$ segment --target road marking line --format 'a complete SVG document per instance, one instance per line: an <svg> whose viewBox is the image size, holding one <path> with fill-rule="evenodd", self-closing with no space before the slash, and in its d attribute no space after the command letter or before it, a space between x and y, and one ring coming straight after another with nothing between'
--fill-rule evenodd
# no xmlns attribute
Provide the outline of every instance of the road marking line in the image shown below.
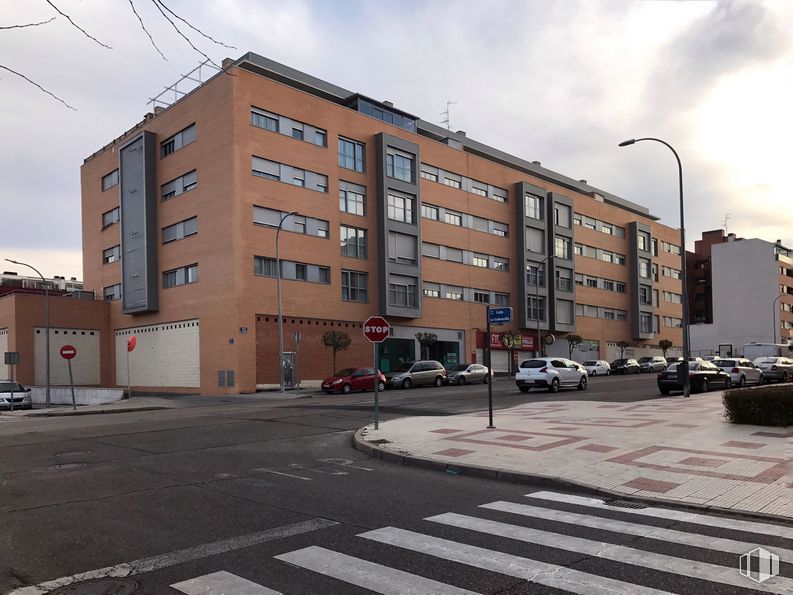
<svg viewBox="0 0 793 595"><path fill-rule="evenodd" d="M284 476L302 480L307 481L311 481L311 478L301 476L273 470L265 468L256 468L251 471L256 472L262 472Z"/></svg>
<svg viewBox="0 0 793 595"><path fill-rule="evenodd" d="M523 557L391 527L388 527L360 534L359 537L448 560L474 567L522 579L527 581L584 595L668 595L666 592L579 571Z"/></svg>
<svg viewBox="0 0 793 595"><path fill-rule="evenodd" d="M617 562L703 580L740 587L752 586L734 568L666 555L619 545L560 534L452 513L447 513L424 519L434 522L515 540L578 553ZM763 587L780 588L784 592L793 592L793 580L777 576L764 583Z"/></svg>
<svg viewBox="0 0 793 595"><path fill-rule="evenodd" d="M238 595L281 595L281 593L225 571L220 571L170 585L171 587L188 595L225 595L229 594Z"/></svg>
<svg viewBox="0 0 793 595"><path fill-rule="evenodd" d="M353 465L353 460L341 458L329 458L327 459L320 459L317 461L321 462L338 465L343 467L347 467L362 470L369 471L373 471L373 469L355 465Z"/></svg>
<svg viewBox="0 0 793 595"><path fill-rule="evenodd" d="M430 579L316 546L312 546L276 556L276 559L385 595L424 595L428 593L440 595L476 595L475 592L462 589Z"/></svg>
<svg viewBox="0 0 793 595"><path fill-rule="evenodd" d="M583 497L544 491L525 494L526 497L585 506L598 509L631 514L654 517L720 528L736 530L765 535L775 536L793 540L793 532L788 528L778 525L705 515L663 508L649 507L641 509L625 508L619 508L607 505L602 499Z"/></svg>
<svg viewBox="0 0 793 595"><path fill-rule="evenodd" d="M137 560L44 582L37 585L16 590L8 595L43 595L60 587L87 580L109 577L123 577L132 576L224 553L249 547L263 543L338 525L335 521L319 518L312 519L227 539Z"/></svg>
<svg viewBox="0 0 793 595"><path fill-rule="evenodd" d="M696 547L741 555L755 548L758 544L664 528L563 511L501 501L480 505L481 508L500 511L532 518L536 518L649 538ZM793 560L793 550L773 548L775 553L785 560Z"/></svg>

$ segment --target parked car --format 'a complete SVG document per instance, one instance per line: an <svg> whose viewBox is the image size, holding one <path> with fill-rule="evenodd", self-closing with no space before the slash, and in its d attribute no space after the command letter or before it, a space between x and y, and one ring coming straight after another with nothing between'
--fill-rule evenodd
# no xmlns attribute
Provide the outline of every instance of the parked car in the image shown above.
<svg viewBox="0 0 793 595"><path fill-rule="evenodd" d="M720 368L731 375L732 384L742 387L748 384L763 384L765 380L763 371L750 361L744 358L736 358L726 359L715 359L711 363Z"/></svg>
<svg viewBox="0 0 793 595"><path fill-rule="evenodd" d="M692 392L708 392L711 388L720 387L727 389L732 387L731 375L707 361L688 361L688 371L689 381ZM657 376L657 384L661 393L667 395L672 391L683 391L683 383L679 380L677 368L680 362L671 364Z"/></svg>
<svg viewBox="0 0 793 595"><path fill-rule="evenodd" d="M670 364L682 361L683 358L679 356L677 357L667 357L666 360L667 364Z"/></svg>
<svg viewBox="0 0 793 595"><path fill-rule="evenodd" d="M447 384L465 384L479 382L488 383L492 376L492 372L489 372L486 366L479 364L468 364L462 363L447 371Z"/></svg>
<svg viewBox="0 0 793 595"><path fill-rule="evenodd" d="M793 360L785 357L780 357L769 356L765 357L759 357L755 359L753 363L762 371L766 381L776 381L787 382L793 379Z"/></svg>
<svg viewBox="0 0 793 595"><path fill-rule="evenodd" d="M323 381L321 385L322 390L328 394L339 392L347 394L354 391L359 391L374 390L374 368L345 368L337 372ZM378 369L378 390L382 391L385 390L386 378Z"/></svg>
<svg viewBox="0 0 793 595"><path fill-rule="evenodd" d="M0 383L0 409L9 409L10 411L13 391L13 403L14 409L32 409L32 402L30 393L30 389L9 380L2 380Z"/></svg>
<svg viewBox="0 0 793 595"><path fill-rule="evenodd" d="M665 359L661 356L644 356L639 359L638 362L640 368L640 372L645 372L650 373L663 371L668 365Z"/></svg>
<svg viewBox="0 0 793 595"><path fill-rule="evenodd" d="M446 370L440 362L433 360L423 360L419 361L405 362L393 371L386 374L387 386L392 387L410 388L414 386L430 385L441 386L446 382L447 374Z"/></svg>
<svg viewBox="0 0 793 595"><path fill-rule="evenodd" d="M588 360L584 361L582 365L590 376L605 375L611 375L611 370L610 366L608 362L604 360Z"/></svg>
<svg viewBox="0 0 793 595"><path fill-rule="evenodd" d="M637 373L641 370L636 359L623 358L621 359L617 359L610 363L610 366L612 373L619 374L632 374Z"/></svg>
<svg viewBox="0 0 793 595"><path fill-rule="evenodd" d="M562 388L577 388L584 391L587 387L587 379L588 375L585 369L574 361L562 358L545 357L527 360L521 363L516 375L516 384L520 391L525 393L534 388L544 388L553 393L557 392Z"/></svg>

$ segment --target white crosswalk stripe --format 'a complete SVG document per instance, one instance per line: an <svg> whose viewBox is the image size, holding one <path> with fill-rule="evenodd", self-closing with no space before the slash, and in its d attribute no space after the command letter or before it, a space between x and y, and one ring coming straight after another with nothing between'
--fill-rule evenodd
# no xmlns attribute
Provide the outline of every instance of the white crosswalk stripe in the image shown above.
<svg viewBox="0 0 793 595"><path fill-rule="evenodd" d="M280 593L228 572L220 571L170 585L173 588L188 595L281 595Z"/></svg>

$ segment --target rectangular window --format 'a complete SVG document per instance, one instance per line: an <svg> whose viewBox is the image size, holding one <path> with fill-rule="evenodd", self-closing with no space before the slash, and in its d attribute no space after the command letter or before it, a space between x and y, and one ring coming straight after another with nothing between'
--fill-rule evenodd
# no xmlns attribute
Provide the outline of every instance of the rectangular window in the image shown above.
<svg viewBox="0 0 793 595"><path fill-rule="evenodd" d="M439 177L438 169L434 167L425 164L421 164L421 171L420 176L424 179L438 183Z"/></svg>
<svg viewBox="0 0 793 595"><path fill-rule="evenodd" d="M315 129L314 136L314 144L323 147L327 146L327 133L324 131Z"/></svg>
<svg viewBox="0 0 793 595"><path fill-rule="evenodd" d="M120 219L120 209L121 208L117 207L106 212L102 214L102 227L103 229L113 224L117 223Z"/></svg>
<svg viewBox="0 0 793 595"><path fill-rule="evenodd" d="M115 186L119 183L119 170L117 169L102 177L101 182L101 188L103 192Z"/></svg>
<svg viewBox="0 0 793 595"><path fill-rule="evenodd" d="M161 199L165 201L190 191L197 187L197 173L195 169L161 186Z"/></svg>
<svg viewBox="0 0 793 595"><path fill-rule="evenodd" d="M463 250L447 246L445 249L445 260L463 263Z"/></svg>
<svg viewBox="0 0 793 595"><path fill-rule="evenodd" d="M293 215L283 219L282 230L286 232L298 233L316 237L327 238L329 234L329 221L300 215ZM286 214L284 212L254 205L253 210L253 220L254 224L277 228Z"/></svg>
<svg viewBox="0 0 793 595"><path fill-rule="evenodd" d="M613 235L613 226L609 224L603 223L601 225L601 232L606 234L609 235ZM613 311L612 313L612 318L613 316Z"/></svg>
<svg viewBox="0 0 793 595"><path fill-rule="evenodd" d="M545 321L545 297L541 296L529 296L527 299L527 306L528 304L527 314L529 320L536 320Z"/></svg>
<svg viewBox="0 0 793 595"><path fill-rule="evenodd" d="M665 241L662 244L663 250L669 253L675 254L676 255L680 255L680 246L675 245Z"/></svg>
<svg viewBox="0 0 793 595"><path fill-rule="evenodd" d="M600 252L600 260L601 260L605 262L612 263L614 262L614 254L605 250Z"/></svg>
<svg viewBox="0 0 793 595"><path fill-rule="evenodd" d="M388 234L388 257L389 261L407 264L415 264L417 261L417 239L415 236L389 231Z"/></svg>
<svg viewBox="0 0 793 595"><path fill-rule="evenodd" d="M586 286L590 288L594 288L597 289L598 287L598 281L596 277L587 277L585 278L586 282Z"/></svg>
<svg viewBox="0 0 793 595"><path fill-rule="evenodd" d="M474 302L487 304L490 303L490 296L489 292L474 291L473 296Z"/></svg>
<svg viewBox="0 0 793 595"><path fill-rule="evenodd" d="M627 320L627 311L618 310L616 311L615 312L616 316L616 320L620 321L624 321Z"/></svg>
<svg viewBox="0 0 793 595"><path fill-rule="evenodd" d="M509 226L506 224L493 221L490 224L490 233L497 236L502 237L508 237L508 230Z"/></svg>
<svg viewBox="0 0 793 595"><path fill-rule="evenodd" d="M525 194L525 211L526 217L539 220L543 220L544 216L543 199L537 196L529 194Z"/></svg>
<svg viewBox="0 0 793 595"><path fill-rule="evenodd" d="M526 265L527 277L527 285L534 286L545 287L545 277L544 270L540 268L540 265Z"/></svg>
<svg viewBox="0 0 793 595"><path fill-rule="evenodd" d="M463 287L446 286L444 289L444 298L454 300L463 300Z"/></svg>
<svg viewBox="0 0 793 595"><path fill-rule="evenodd" d="M422 217L433 220L439 220L439 212L437 207L430 205L426 204L422 204Z"/></svg>
<svg viewBox="0 0 793 595"><path fill-rule="evenodd" d="M573 287L572 270L560 268L555 271L557 289L564 291L573 291Z"/></svg>
<svg viewBox="0 0 793 595"><path fill-rule="evenodd" d="M162 242L163 244L178 240L197 234L197 217L193 217L188 219L166 227L162 228Z"/></svg>
<svg viewBox="0 0 793 595"><path fill-rule="evenodd" d="M103 296L104 300L108 302L118 300L121 298L121 284L115 284L110 286L103 288Z"/></svg>
<svg viewBox="0 0 793 595"><path fill-rule="evenodd" d="M614 256L614 260L615 264L624 265L625 265L626 259L625 255L619 254L615 254Z"/></svg>
<svg viewBox="0 0 793 595"><path fill-rule="evenodd" d="M448 174L444 176L443 181L444 184L453 188L460 189L462 185L460 177L447 177L450 175Z"/></svg>
<svg viewBox="0 0 793 595"><path fill-rule="evenodd" d="M597 230L597 220L589 217L584 216L582 219L583 225L584 228L592 230Z"/></svg>
<svg viewBox="0 0 793 595"><path fill-rule="evenodd" d="M527 249L531 252L539 254L545 254L545 232L539 229L528 227L526 231L526 239Z"/></svg>
<svg viewBox="0 0 793 595"><path fill-rule="evenodd" d="M611 310L604 309L602 313L604 319L613 320L615 319L615 311Z"/></svg>
<svg viewBox="0 0 793 595"><path fill-rule="evenodd" d="M571 257L570 251L571 243L568 238L560 237L555 237L554 241L555 253L554 251L556 257L569 260Z"/></svg>
<svg viewBox="0 0 793 595"><path fill-rule="evenodd" d="M413 223L413 213L414 197L410 195L399 193L389 189L387 199L387 214L388 218L395 221L399 221L407 223Z"/></svg>
<svg viewBox="0 0 793 595"><path fill-rule="evenodd" d="M307 265L303 263L294 263L295 270L295 279L304 281L307 280Z"/></svg>
<svg viewBox="0 0 793 595"><path fill-rule="evenodd" d="M492 267L493 269L505 272L509 271L509 261L510 260L495 256L492 259Z"/></svg>
<svg viewBox="0 0 793 595"><path fill-rule="evenodd" d="M557 203L554 203L554 224L561 227L567 228L571 228L571 209L569 206Z"/></svg>
<svg viewBox="0 0 793 595"><path fill-rule="evenodd" d="M340 211L362 216L365 215L365 197L366 191L365 187L342 181L340 182L339 199Z"/></svg>
<svg viewBox="0 0 793 595"><path fill-rule="evenodd" d="M396 275L389 275L389 305L415 308L417 305L417 278Z"/></svg>
<svg viewBox="0 0 793 595"><path fill-rule="evenodd" d="M509 294L494 293L494 303L498 305L509 306Z"/></svg>
<svg viewBox="0 0 793 595"><path fill-rule="evenodd" d="M462 226L462 214L457 213L449 211L444 212L444 222L449 224L458 226Z"/></svg>
<svg viewBox="0 0 793 595"><path fill-rule="evenodd" d="M488 268L489 265L488 260L488 256L474 253L472 257L472 264L477 267Z"/></svg>
<svg viewBox="0 0 793 595"><path fill-rule="evenodd" d="M367 230L365 229L340 225L340 232L341 254L352 258L367 259Z"/></svg>
<svg viewBox="0 0 793 595"><path fill-rule="evenodd" d="M115 262L120 260L121 256L120 245L116 245L103 251L103 264L107 264Z"/></svg>
<svg viewBox="0 0 793 595"><path fill-rule="evenodd" d="M662 269L662 275L675 279L681 279L681 271L670 267L663 266Z"/></svg>
<svg viewBox="0 0 793 595"><path fill-rule="evenodd" d="M297 125L293 124L291 135L293 139L300 140L304 140L304 130L302 125Z"/></svg>
<svg viewBox="0 0 793 595"><path fill-rule="evenodd" d="M276 267L277 263L276 259L258 256L254 256L254 275L276 277L277 275L277 269Z"/></svg>
<svg viewBox="0 0 793 595"><path fill-rule="evenodd" d="M640 258L639 261L639 276L646 279L652 279L651 268L651 263L648 259Z"/></svg>
<svg viewBox="0 0 793 595"><path fill-rule="evenodd" d="M341 301L359 302L368 303L368 274L360 272L342 270L341 277L342 292Z"/></svg>
<svg viewBox="0 0 793 595"><path fill-rule="evenodd" d="M163 288L169 288L194 283L198 281L198 264L194 264L163 272Z"/></svg>
<svg viewBox="0 0 793 595"><path fill-rule="evenodd" d="M645 252L650 251L650 239L649 235L645 232L638 232L637 240L638 242L638 249Z"/></svg>
<svg viewBox="0 0 793 595"><path fill-rule="evenodd" d="M640 332L645 333L653 333L653 319L651 314L645 313L640 313Z"/></svg>
<svg viewBox="0 0 793 595"><path fill-rule="evenodd" d="M325 266L317 266L317 278L319 283L324 284L330 284L330 268Z"/></svg>
<svg viewBox="0 0 793 595"><path fill-rule="evenodd" d="M577 255L582 255L583 253L583 247L581 244L575 243L574 246L574 254Z"/></svg>
<svg viewBox="0 0 793 595"><path fill-rule="evenodd" d="M427 257L436 258L440 258L440 245L424 242L422 244L422 255Z"/></svg>
<svg viewBox="0 0 793 595"><path fill-rule="evenodd" d="M622 293L622 294L626 293L626 287L625 283L620 282L616 282L615 285L617 294L618 293Z"/></svg>
<svg viewBox="0 0 793 595"><path fill-rule="evenodd" d="M301 169L296 168L292 168L292 184L301 187L305 187L305 171Z"/></svg>
<svg viewBox="0 0 793 595"><path fill-rule="evenodd" d="M163 158L179 150L195 141L196 135L195 124L192 124L169 138L161 142L160 146L161 158Z"/></svg>
<svg viewBox="0 0 793 595"><path fill-rule="evenodd" d="M440 285L435 283L431 283L425 282L423 285L423 295L427 297L433 297L437 298L440 297Z"/></svg>
<svg viewBox="0 0 793 595"><path fill-rule="evenodd" d="M251 108L251 124L257 127L275 132L279 132L279 120L277 115L254 108Z"/></svg>
<svg viewBox="0 0 793 595"><path fill-rule="evenodd" d="M557 323L564 324L573 324L574 320L574 305L572 301L568 300L556 300L556 317Z"/></svg>
<svg viewBox="0 0 793 595"><path fill-rule="evenodd" d="M484 197L488 196L487 188L483 188L479 186L472 185L471 188L471 193Z"/></svg>
<svg viewBox="0 0 793 595"><path fill-rule="evenodd" d="M609 291L615 291L615 285L614 281L610 280L603 280L603 289Z"/></svg>
<svg viewBox="0 0 793 595"><path fill-rule="evenodd" d="M651 288L646 286L639 286L639 303L642 305L652 305L652 299Z"/></svg>
<svg viewBox="0 0 793 595"><path fill-rule="evenodd" d="M387 160L386 166L387 176L411 183L413 182L413 174L414 160L412 155L389 148L386 156Z"/></svg>
<svg viewBox="0 0 793 595"><path fill-rule="evenodd" d="M365 145L359 142L341 137L339 137L339 143L338 162L340 167L360 172L364 172L364 163Z"/></svg>
<svg viewBox="0 0 793 595"><path fill-rule="evenodd" d="M281 181L281 164L273 161L253 156L252 159L252 175L276 181Z"/></svg>

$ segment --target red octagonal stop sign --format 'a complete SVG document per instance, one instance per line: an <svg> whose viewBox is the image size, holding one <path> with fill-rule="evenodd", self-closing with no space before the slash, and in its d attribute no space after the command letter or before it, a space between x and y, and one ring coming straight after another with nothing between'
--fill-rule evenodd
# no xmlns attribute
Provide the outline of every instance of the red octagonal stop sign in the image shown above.
<svg viewBox="0 0 793 595"><path fill-rule="evenodd" d="M363 330L363 334L370 342L377 343L384 341L389 336L390 326L388 322L383 317L377 316L372 316L364 322Z"/></svg>
<svg viewBox="0 0 793 595"><path fill-rule="evenodd" d="M62 358L69 360L75 357L77 352L75 347L70 345L63 345L60 350L60 354Z"/></svg>

